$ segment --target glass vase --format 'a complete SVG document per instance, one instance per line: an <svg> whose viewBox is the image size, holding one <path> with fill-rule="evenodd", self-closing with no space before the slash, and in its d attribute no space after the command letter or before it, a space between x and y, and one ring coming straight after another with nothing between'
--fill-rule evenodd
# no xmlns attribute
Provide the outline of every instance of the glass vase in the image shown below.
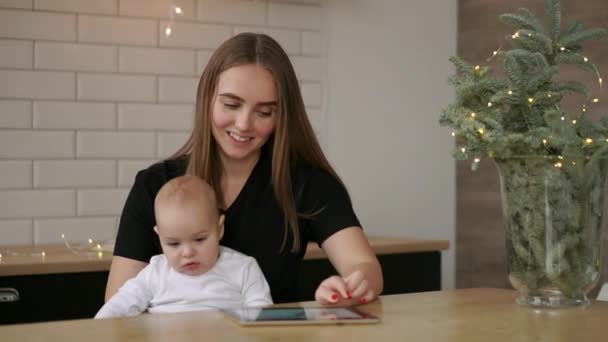
<svg viewBox="0 0 608 342"><path fill-rule="evenodd" d="M588 304L587 294L599 281L601 266L601 227L607 159L593 159L585 158L573 159L527 156L496 160L500 175L503 216L505 229L508 278L513 286L519 293L516 303L537 307L567 307Z"/></svg>

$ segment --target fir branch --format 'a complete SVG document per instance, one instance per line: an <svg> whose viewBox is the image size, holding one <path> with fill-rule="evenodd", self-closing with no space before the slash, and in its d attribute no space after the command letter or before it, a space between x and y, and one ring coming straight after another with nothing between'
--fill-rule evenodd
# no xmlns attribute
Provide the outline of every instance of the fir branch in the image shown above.
<svg viewBox="0 0 608 342"><path fill-rule="evenodd" d="M576 32L568 35L562 38L559 42L561 46L568 47L576 45L584 41L595 39L602 39L608 37L608 30L601 28L592 28L594 29L589 29L582 31Z"/></svg>
<svg viewBox="0 0 608 342"><path fill-rule="evenodd" d="M544 33L544 29L542 25L538 19L530 12L526 9L520 8L519 13L515 14L510 13L504 14L499 16L500 21L504 23L515 27L518 29L525 29L533 31L539 33Z"/></svg>
<svg viewBox="0 0 608 342"><path fill-rule="evenodd" d="M561 52L556 56L555 61L556 64L570 64L575 65L583 69L588 71L595 72L596 70L592 64L585 61L583 56L579 55L581 54L565 51Z"/></svg>
<svg viewBox="0 0 608 342"><path fill-rule="evenodd" d="M545 18L547 26L547 31L553 40L558 40L560 35L561 23L561 5L560 0L545 0Z"/></svg>

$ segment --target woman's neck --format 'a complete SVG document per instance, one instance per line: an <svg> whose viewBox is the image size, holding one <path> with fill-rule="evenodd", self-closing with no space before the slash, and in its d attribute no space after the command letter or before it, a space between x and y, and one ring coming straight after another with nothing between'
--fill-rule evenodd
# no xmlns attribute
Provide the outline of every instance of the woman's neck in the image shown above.
<svg viewBox="0 0 608 342"><path fill-rule="evenodd" d="M236 181L242 180L248 178L260 157L260 152L252 155L246 159L238 160L226 157L223 153L220 152L223 168L222 181L230 183Z"/></svg>

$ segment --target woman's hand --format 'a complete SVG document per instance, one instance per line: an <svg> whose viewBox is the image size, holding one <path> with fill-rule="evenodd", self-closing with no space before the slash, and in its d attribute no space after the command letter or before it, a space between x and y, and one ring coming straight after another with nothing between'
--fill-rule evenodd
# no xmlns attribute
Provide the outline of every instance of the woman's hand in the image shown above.
<svg viewBox="0 0 608 342"><path fill-rule="evenodd" d="M315 294L315 298L320 304L327 305L353 305L366 303L374 299L375 295L373 290L370 286L368 281L366 280L362 271L358 270L345 277L341 277L336 275L325 279L319 286Z"/></svg>

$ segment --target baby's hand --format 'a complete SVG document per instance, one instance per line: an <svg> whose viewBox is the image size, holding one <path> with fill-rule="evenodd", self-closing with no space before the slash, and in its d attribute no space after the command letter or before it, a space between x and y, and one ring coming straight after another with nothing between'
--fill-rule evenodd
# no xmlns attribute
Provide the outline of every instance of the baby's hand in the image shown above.
<svg viewBox="0 0 608 342"><path fill-rule="evenodd" d="M324 280L319 286L315 294L315 299L320 303L324 305L348 305L363 304L370 301L374 298L374 294L363 274L361 271L356 271L345 277L332 276Z"/></svg>

